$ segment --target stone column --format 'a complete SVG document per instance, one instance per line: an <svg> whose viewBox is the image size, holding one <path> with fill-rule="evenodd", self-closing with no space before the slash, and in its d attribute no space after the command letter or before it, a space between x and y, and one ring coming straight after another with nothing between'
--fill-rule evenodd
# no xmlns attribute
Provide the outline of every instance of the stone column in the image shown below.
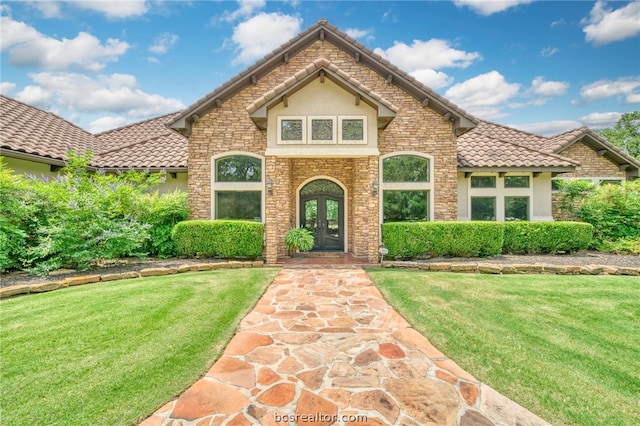
<svg viewBox="0 0 640 426"><path fill-rule="evenodd" d="M267 264L275 264L278 258L286 255L286 248L284 244L284 235L290 227L290 217L291 201L290 203L291 182L290 163L289 159L268 156L265 160L265 255ZM266 180L270 178L273 182L273 192L270 196L266 188Z"/></svg>

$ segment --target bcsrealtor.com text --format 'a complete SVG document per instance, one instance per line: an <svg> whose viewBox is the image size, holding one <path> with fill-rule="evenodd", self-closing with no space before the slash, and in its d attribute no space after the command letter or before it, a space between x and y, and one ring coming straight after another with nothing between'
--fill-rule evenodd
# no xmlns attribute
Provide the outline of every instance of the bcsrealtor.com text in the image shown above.
<svg viewBox="0 0 640 426"><path fill-rule="evenodd" d="M283 414L275 412L274 415L274 420L276 423L301 422L322 422L320 423L328 422L331 424L338 422L368 422L368 417L364 415L354 414L342 415L317 412L312 414Z"/></svg>

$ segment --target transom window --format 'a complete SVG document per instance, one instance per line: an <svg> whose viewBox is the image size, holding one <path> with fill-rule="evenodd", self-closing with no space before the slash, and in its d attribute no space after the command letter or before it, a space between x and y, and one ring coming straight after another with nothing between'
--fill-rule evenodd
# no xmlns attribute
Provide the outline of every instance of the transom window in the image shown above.
<svg viewBox="0 0 640 426"><path fill-rule="evenodd" d="M367 144L367 116L319 116L297 117L288 117L280 116L278 119L278 133L277 138L278 144Z"/></svg>
<svg viewBox="0 0 640 426"><path fill-rule="evenodd" d="M504 176L504 188L529 188L529 176Z"/></svg>
<svg viewBox="0 0 640 426"><path fill-rule="evenodd" d="M263 160L257 157L239 154L221 157L214 160L213 165L212 199L213 203L212 214L212 219L233 219L262 221L263 215Z"/></svg>
<svg viewBox="0 0 640 426"><path fill-rule="evenodd" d="M382 160L382 218L384 222L425 221L431 220L431 199L432 191L430 159L422 156L401 154L387 157Z"/></svg>
<svg viewBox="0 0 640 426"><path fill-rule="evenodd" d="M496 176L471 176L471 188L496 188Z"/></svg>

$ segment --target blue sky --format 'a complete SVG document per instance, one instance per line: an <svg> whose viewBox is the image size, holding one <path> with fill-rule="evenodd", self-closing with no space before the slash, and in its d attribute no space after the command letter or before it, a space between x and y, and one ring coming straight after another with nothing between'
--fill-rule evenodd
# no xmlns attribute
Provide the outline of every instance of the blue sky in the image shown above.
<svg viewBox="0 0 640 426"><path fill-rule="evenodd" d="M585 125L595 129L613 126L622 113L640 109L640 2L594 1L467 0L422 2L288 1L4 1L0 5L1 93L52 112L94 133L187 107L323 17L463 109L480 118L547 136Z"/></svg>

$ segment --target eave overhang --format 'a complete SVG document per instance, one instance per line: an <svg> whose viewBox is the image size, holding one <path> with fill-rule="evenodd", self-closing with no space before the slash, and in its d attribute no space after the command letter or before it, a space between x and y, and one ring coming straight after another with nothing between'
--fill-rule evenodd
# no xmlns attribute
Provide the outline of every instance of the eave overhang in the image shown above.
<svg viewBox="0 0 640 426"><path fill-rule="evenodd" d="M514 172L523 172L542 173L546 172L559 173L563 173L575 171L575 167L565 166L553 166L545 167L539 166L515 167L506 166L502 167L457 167L457 173L471 173L475 172L479 173L484 172L503 172L507 173Z"/></svg>

